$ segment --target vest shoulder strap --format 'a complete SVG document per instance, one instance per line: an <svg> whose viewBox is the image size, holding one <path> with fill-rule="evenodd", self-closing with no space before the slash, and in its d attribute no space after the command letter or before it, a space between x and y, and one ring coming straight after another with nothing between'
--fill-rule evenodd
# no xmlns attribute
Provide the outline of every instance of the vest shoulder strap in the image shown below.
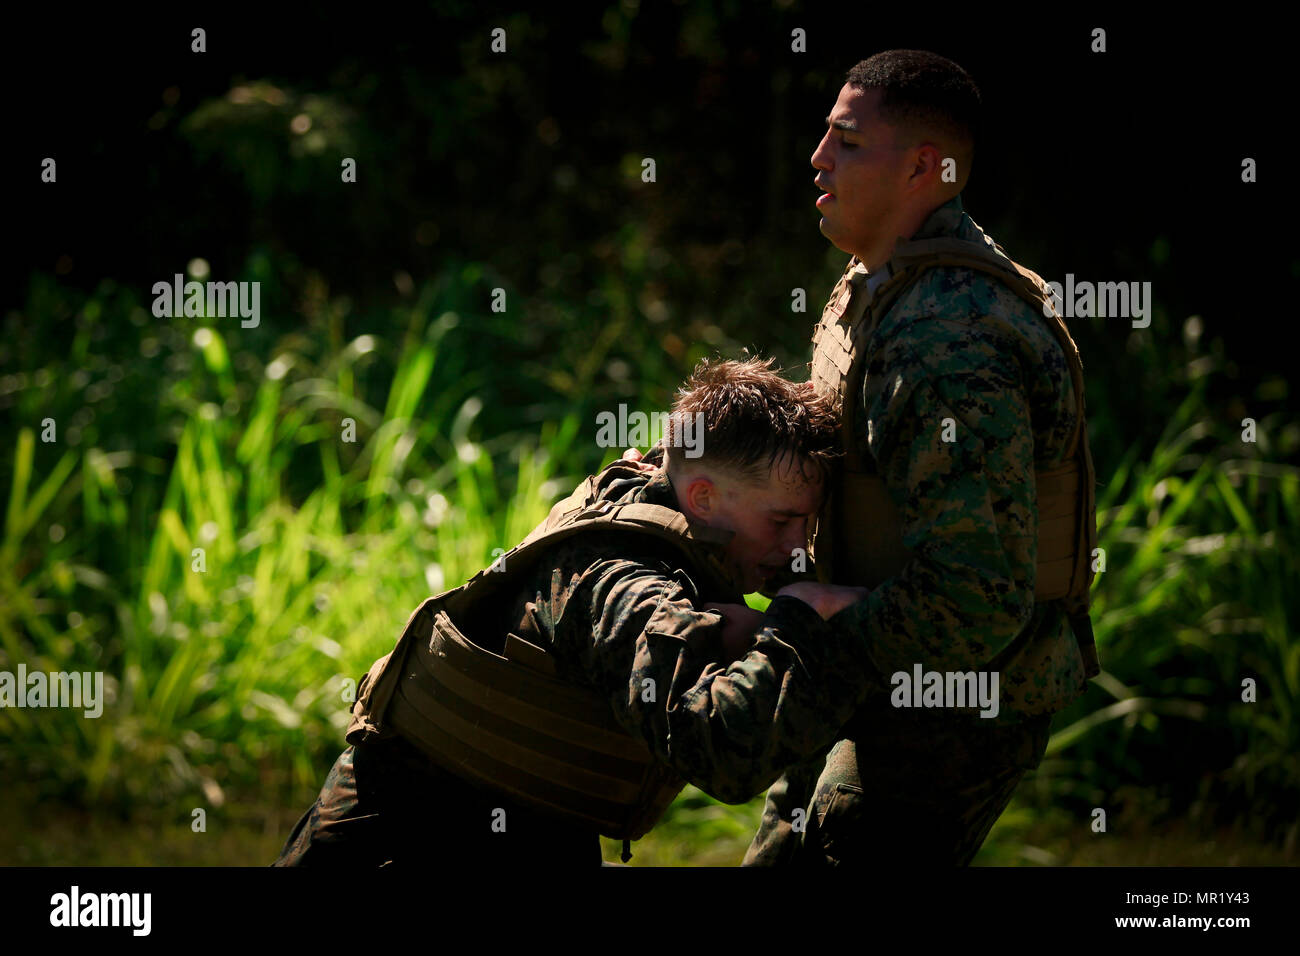
<svg viewBox="0 0 1300 956"><path fill-rule="evenodd" d="M1077 423L1063 458L1063 466L1047 474L1062 473L1077 468L1080 476L1080 496L1072 582L1065 605L1091 677L1099 671L1087 611L1090 601L1089 587L1094 576L1089 562L1097 540L1095 513L1095 474L1086 432L1086 410L1081 356L1041 277L1010 259L999 244L981 244L952 237L937 237L897 243L889 263L892 274L878 289L867 306L872 313L854 332L853 355L846 381L842 418L845 449L856 447L856 396L861 388L866 361L865 341L888 310L928 269L949 266L971 268L999 279L1031 306L1044 319L1062 349L1069 367L1077 411Z"/></svg>
<svg viewBox="0 0 1300 956"><path fill-rule="evenodd" d="M473 591L476 601L482 589L489 588L494 591L513 585L530 570L534 559L547 549L579 533L606 531L646 535L670 544L686 557L692 568L710 574L719 585L726 582L726 573L710 550L730 541L733 533L692 522L680 511L664 506L647 503L613 504L608 501L591 501L595 482L590 477L575 493L555 505L550 516L521 542L456 590L464 592Z"/></svg>
<svg viewBox="0 0 1300 956"><path fill-rule="evenodd" d="M895 302L929 269L940 267L964 267L980 271L1000 280L1036 310L1046 323L1062 349L1070 371L1078 415L1076 427L1062 460L1073 461L1083 431L1086 414L1081 356L1041 277L1010 259L997 244L981 246L973 242L946 236L898 243L890 260L892 275L878 291L870 306L872 312L871 321L861 330L864 338ZM853 366L848 377L848 388L860 387L861 366L865 359L865 350L855 347Z"/></svg>

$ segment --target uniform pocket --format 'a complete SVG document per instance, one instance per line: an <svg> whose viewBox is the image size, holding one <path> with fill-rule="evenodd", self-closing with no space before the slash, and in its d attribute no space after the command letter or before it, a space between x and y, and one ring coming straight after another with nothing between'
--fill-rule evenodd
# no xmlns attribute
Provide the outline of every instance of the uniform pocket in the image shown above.
<svg viewBox="0 0 1300 956"><path fill-rule="evenodd" d="M852 855L855 847L860 850L866 824L866 805L863 788L855 785L843 783L835 783L824 809L818 811L818 831L820 847L826 864L839 865L844 855Z"/></svg>

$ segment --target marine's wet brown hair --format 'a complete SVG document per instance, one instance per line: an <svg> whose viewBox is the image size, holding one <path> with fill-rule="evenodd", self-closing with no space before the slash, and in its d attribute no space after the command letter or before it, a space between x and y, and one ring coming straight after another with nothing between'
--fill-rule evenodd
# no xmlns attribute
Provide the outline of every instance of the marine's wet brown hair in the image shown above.
<svg viewBox="0 0 1300 956"><path fill-rule="evenodd" d="M675 469L693 463L722 468L750 481L765 481L773 467L797 464L806 481L824 477L830 461L839 455L840 411L832 399L818 395L810 383L793 383L772 370L774 359L755 359L700 362L677 394L665 439L669 464ZM700 442L701 456L687 459L677 430L683 426L682 416L690 416L686 429L700 423L703 435L686 433L693 443Z"/></svg>

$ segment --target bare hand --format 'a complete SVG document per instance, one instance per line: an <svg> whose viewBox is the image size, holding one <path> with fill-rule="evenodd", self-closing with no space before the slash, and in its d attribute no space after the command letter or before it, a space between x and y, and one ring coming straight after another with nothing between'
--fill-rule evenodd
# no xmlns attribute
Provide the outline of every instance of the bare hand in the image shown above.
<svg viewBox="0 0 1300 956"><path fill-rule="evenodd" d="M778 596L790 596L809 604L823 619L828 619L845 608L866 599L871 592L868 588L824 584L813 582L797 582L781 588L778 592Z"/></svg>
<svg viewBox="0 0 1300 956"><path fill-rule="evenodd" d="M637 469L643 472L650 472L655 470L654 466L644 463L642 454L637 448L633 447L628 449L623 453L622 460L636 465Z"/></svg>

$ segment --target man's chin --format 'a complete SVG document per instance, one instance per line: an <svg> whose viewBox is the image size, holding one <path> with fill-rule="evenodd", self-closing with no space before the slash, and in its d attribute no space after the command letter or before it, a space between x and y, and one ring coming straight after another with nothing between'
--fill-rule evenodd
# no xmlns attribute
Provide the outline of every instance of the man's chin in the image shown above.
<svg viewBox="0 0 1300 956"><path fill-rule="evenodd" d="M831 226L824 217L819 222L819 230L826 239L834 246L841 251L853 254L845 245L845 240L842 239L842 235Z"/></svg>

